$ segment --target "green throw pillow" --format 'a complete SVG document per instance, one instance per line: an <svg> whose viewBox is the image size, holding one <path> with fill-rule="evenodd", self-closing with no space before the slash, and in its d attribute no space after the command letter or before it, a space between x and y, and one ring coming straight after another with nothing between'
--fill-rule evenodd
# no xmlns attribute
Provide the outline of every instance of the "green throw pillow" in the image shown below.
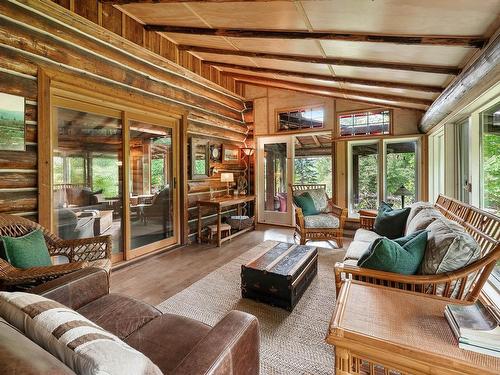
<svg viewBox="0 0 500 375"><path fill-rule="evenodd" d="M0 238L2 240L4 253L7 261L14 267L24 269L32 267L47 266L52 265L51 258L41 229L37 229L21 237L11 237L5 236Z"/></svg>
<svg viewBox="0 0 500 375"><path fill-rule="evenodd" d="M298 195L293 198L295 204L302 209L302 211L305 216L318 214L318 212L315 207L314 202L309 192L305 192L305 193Z"/></svg>
<svg viewBox="0 0 500 375"><path fill-rule="evenodd" d="M361 267L400 274L411 275L416 273L422 261L425 252L427 241L428 231L422 230L405 237L400 238L393 241L384 237L376 239L370 246L367 252L358 260L357 265Z"/></svg>
<svg viewBox="0 0 500 375"><path fill-rule="evenodd" d="M398 238L402 236L405 228L407 219L410 212L410 207L402 209L393 209L391 206L384 202L383 201L380 207L379 207L377 216L375 220L374 227L374 231L378 234L386 237L390 239Z"/></svg>

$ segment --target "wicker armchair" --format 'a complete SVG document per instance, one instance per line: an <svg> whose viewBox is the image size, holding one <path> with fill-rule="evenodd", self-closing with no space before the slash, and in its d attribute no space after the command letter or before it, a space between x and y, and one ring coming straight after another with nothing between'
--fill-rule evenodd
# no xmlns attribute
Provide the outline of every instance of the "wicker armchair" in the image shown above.
<svg viewBox="0 0 500 375"><path fill-rule="evenodd" d="M343 230L347 215L347 209L344 209L334 204L332 199L327 197L329 206L328 214L338 218L339 222L338 227L332 228L327 227L321 228L314 228L306 227L305 219L301 208L294 206L295 210L295 226L294 239L298 238L302 246L308 241L327 241L334 240L339 248L343 247ZM293 194L299 191L303 191L321 188L325 189L327 185L321 184L309 185L290 185Z"/></svg>
<svg viewBox="0 0 500 375"><path fill-rule="evenodd" d="M59 256L67 258L68 263L61 264L43 267L36 267L25 269L19 269L14 267L5 260L0 258L0 290L17 287L30 287L47 281L88 266L96 266L106 269L108 272L111 264L111 236L106 236L69 240L63 240L52 234L38 224L27 219L17 216L5 214L0 214L0 236L20 237L36 229L41 229L43 233L49 252L50 256Z"/></svg>
<svg viewBox="0 0 500 375"><path fill-rule="evenodd" d="M343 281L347 278L380 285L461 300L473 302L477 300L481 290L500 257L500 217L491 214L477 208L453 199L440 195L434 206L447 218L454 221L463 226L468 233L475 239L482 249L481 258L475 262L457 271L433 275L404 275L368 269L345 263L336 263L335 268L336 289L338 294ZM376 215L368 212L362 212L363 228L372 230ZM453 287L459 281L458 293L452 295ZM465 288L469 280L473 280L470 287L466 292Z"/></svg>

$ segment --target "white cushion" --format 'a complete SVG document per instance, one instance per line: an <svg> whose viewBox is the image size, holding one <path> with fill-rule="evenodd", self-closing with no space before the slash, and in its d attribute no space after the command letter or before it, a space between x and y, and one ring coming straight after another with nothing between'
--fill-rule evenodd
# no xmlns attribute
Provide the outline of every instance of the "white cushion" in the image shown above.
<svg viewBox="0 0 500 375"><path fill-rule="evenodd" d="M359 241L368 242L370 243L374 241L378 238L383 237L373 231L368 230L363 228L359 228L355 233L353 241Z"/></svg>
<svg viewBox="0 0 500 375"><path fill-rule="evenodd" d="M122 341L118 338L76 312L59 303L34 294L19 292L0 292L0 316L21 331L27 337L71 368L75 373L83 375L112 375L133 374L156 375L162 374L159 368L145 356Z"/></svg>
<svg viewBox="0 0 500 375"><path fill-rule="evenodd" d="M431 223L437 219L445 218L438 210L434 209L422 209L410 220L412 221L407 221L405 232L405 236L420 230L426 229Z"/></svg>
<svg viewBox="0 0 500 375"><path fill-rule="evenodd" d="M371 243L362 241L352 241L349 246L345 255L344 260L352 259L357 261L368 249L370 247Z"/></svg>

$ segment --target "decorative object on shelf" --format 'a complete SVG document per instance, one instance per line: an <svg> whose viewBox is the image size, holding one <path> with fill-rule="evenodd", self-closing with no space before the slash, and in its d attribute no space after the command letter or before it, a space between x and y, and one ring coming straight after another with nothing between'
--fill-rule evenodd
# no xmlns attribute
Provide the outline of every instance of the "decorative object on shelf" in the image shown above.
<svg viewBox="0 0 500 375"><path fill-rule="evenodd" d="M17 151L25 151L25 98L20 96L12 95L4 93L0 93L0 150Z"/></svg>
<svg viewBox="0 0 500 375"><path fill-rule="evenodd" d="M222 147L222 161L223 163L232 164L238 164L239 162L239 149L237 146L224 144Z"/></svg>
<svg viewBox="0 0 500 375"><path fill-rule="evenodd" d="M191 138L191 178L194 179L208 178L210 173L209 166L210 151L209 148L209 141L205 139L195 138Z"/></svg>
<svg viewBox="0 0 500 375"><path fill-rule="evenodd" d="M215 162L220 162L221 160L221 153L220 146L216 145L210 145L210 159Z"/></svg>
<svg viewBox="0 0 500 375"><path fill-rule="evenodd" d="M234 174L232 173L223 172L222 174L221 172L221 182L225 182L227 185L227 192L226 196L230 196L229 190L230 188L230 183L234 182Z"/></svg>
<svg viewBox="0 0 500 375"><path fill-rule="evenodd" d="M413 194L403 185L402 185L392 194L399 196L401 196L401 207L404 208L405 206L405 196L410 196Z"/></svg>

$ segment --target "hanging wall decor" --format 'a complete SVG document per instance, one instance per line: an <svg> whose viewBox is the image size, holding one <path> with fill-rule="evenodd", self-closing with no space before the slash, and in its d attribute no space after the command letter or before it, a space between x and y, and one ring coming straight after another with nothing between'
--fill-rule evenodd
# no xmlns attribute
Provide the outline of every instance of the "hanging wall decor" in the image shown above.
<svg viewBox="0 0 500 375"><path fill-rule="evenodd" d="M19 151L25 151L25 98L20 96L12 95L4 93L0 93L0 150Z"/></svg>

